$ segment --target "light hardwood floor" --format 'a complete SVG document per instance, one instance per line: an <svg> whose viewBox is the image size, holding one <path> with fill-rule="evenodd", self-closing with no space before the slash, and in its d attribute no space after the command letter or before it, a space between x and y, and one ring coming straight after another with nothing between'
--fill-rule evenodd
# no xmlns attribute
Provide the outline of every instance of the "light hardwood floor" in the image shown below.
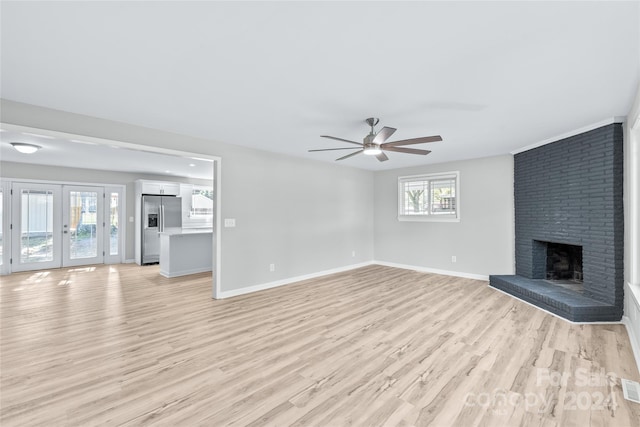
<svg viewBox="0 0 640 427"><path fill-rule="evenodd" d="M34 425L223 425L326 426L360 425L409 426L530 426L638 426L640 406L623 399L618 376L640 381L624 326L618 325L573 325L489 288L486 282L373 266L221 301L210 300L210 274L170 279L160 277L156 266L116 265L22 273L1 277L1 396L1 426Z"/></svg>

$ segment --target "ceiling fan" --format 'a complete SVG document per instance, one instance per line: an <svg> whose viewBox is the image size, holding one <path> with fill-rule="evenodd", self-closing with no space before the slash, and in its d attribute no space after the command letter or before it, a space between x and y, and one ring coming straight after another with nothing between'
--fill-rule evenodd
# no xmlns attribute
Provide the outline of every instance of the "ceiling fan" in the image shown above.
<svg viewBox="0 0 640 427"><path fill-rule="evenodd" d="M368 155L375 156L380 162L388 160L388 158L384 151L391 151L411 154L426 155L432 151L401 147L407 145L412 145L433 142L442 141L442 137L438 135L434 136L422 137L389 142L385 142L397 129L384 126L377 134L373 128L379 123L379 118L368 118L364 121L371 127L370 133L363 139L363 143L348 140L331 136L321 135L322 137L358 145L360 147L352 147L321 149L308 150L310 152L344 150L358 150L335 160L343 160L361 153Z"/></svg>

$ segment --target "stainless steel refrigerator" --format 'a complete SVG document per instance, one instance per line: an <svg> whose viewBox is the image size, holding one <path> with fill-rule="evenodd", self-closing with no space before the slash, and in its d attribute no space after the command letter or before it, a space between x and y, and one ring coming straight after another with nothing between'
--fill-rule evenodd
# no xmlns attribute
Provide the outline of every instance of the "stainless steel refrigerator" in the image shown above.
<svg viewBox="0 0 640 427"><path fill-rule="evenodd" d="M141 264L151 264L159 262L160 248L160 233L169 228L182 227L182 201L181 197L169 196L142 195L142 239Z"/></svg>

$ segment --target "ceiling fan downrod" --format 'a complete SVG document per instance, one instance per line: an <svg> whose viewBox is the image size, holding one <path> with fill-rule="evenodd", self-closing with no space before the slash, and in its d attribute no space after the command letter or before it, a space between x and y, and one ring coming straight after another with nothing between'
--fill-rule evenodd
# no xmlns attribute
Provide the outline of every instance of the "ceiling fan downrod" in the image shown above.
<svg viewBox="0 0 640 427"><path fill-rule="evenodd" d="M378 124L379 120L379 118L368 118L364 121L371 127L370 135L375 135L374 126Z"/></svg>

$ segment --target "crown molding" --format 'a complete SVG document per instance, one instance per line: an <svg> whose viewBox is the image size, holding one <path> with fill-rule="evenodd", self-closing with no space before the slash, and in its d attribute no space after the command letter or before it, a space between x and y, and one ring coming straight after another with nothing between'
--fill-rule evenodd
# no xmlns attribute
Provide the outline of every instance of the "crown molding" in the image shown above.
<svg viewBox="0 0 640 427"><path fill-rule="evenodd" d="M621 116L615 116L603 120L568 132L548 138L538 142L517 149L510 152L513 155L554 142L599 128L614 123L624 123L627 117Z"/></svg>

